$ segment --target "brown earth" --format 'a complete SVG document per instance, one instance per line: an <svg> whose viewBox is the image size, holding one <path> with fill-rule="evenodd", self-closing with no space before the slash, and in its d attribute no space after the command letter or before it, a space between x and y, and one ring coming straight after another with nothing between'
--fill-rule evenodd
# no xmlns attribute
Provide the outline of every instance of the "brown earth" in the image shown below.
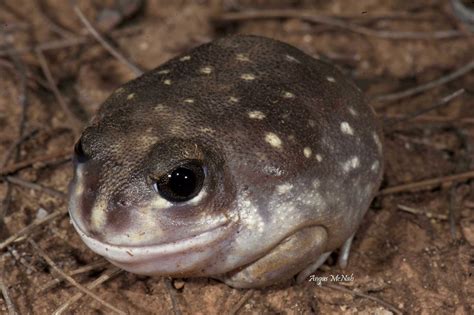
<svg viewBox="0 0 474 315"><path fill-rule="evenodd" d="M407 89L446 75L472 61L474 43L463 26L454 19L447 1L424 0L382 1L369 0L351 1L270 0L248 1L231 0L215 1L147 1L140 10L114 24L100 14L107 7L114 10L115 1L84 0L79 2L83 12L127 58L144 69L149 69L190 48L224 34L246 33L270 36L293 44L309 54L331 61L352 77L366 93L377 113L384 119L386 169L382 189L412 182L467 172L474 169L474 75L473 71L445 84L412 96L389 102L375 101L374 96ZM0 237L2 241L46 214L59 211L63 213L5 247L0 244L0 278L4 284L0 300L0 313L9 313L8 299L19 314L50 314L80 291L66 282L50 283L62 277L49 266L31 239L66 273L102 260L84 245L70 224L66 212L66 201L62 195L37 187L29 188L14 182L19 179L65 193L73 171L68 156L75 139L71 116L84 124L108 95L121 84L134 77L134 73L88 36L85 42L77 43L88 34L66 0L8 0L0 2L0 197L3 202L0 211ZM300 285L290 282L262 290L249 291L232 289L217 281L206 279L177 279L142 277L123 272L92 290L102 299L129 314L225 314L235 312L242 314L393 314L398 310L407 314L472 314L474 301L474 182L472 174L456 181L380 195L373 203L355 239L348 268L341 271L334 263L335 255L315 276L329 278L320 285L309 281ZM380 38L380 33L359 33L325 24L314 23L284 11L285 18L222 20L223 12L274 11L278 9L330 16L374 30L390 30L398 36L414 31L432 33L437 30L463 30L456 38L427 39ZM72 114L68 116L53 94L42 70L39 57L30 47L41 47L57 86ZM66 314L108 314L112 311L89 297L83 297L68 308ZM393 119L430 106L461 88L466 91L441 108L396 124ZM110 264L98 264L72 278L86 286L106 272ZM332 275L353 275L353 281L330 281ZM417 213L409 213L399 207L417 208ZM61 47L52 47L58 41L66 44ZM15 168L25 161L29 161L20 169ZM28 135L21 142L20 135ZM62 153L58 159L50 157Z"/></svg>

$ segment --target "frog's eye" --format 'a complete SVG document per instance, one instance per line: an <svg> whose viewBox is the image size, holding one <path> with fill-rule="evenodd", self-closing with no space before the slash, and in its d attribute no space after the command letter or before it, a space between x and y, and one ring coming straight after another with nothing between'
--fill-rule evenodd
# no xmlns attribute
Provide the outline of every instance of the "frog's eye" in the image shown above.
<svg viewBox="0 0 474 315"><path fill-rule="evenodd" d="M74 155L75 159L78 163L82 163L86 161L89 158L87 154L84 150L84 149L82 141L82 136L76 143L74 147Z"/></svg>
<svg viewBox="0 0 474 315"><path fill-rule="evenodd" d="M182 202L190 200L198 194L202 188L205 176L204 170L201 164L195 161L190 161L175 168L154 182L153 187L155 191L159 193L162 197L171 202Z"/></svg>

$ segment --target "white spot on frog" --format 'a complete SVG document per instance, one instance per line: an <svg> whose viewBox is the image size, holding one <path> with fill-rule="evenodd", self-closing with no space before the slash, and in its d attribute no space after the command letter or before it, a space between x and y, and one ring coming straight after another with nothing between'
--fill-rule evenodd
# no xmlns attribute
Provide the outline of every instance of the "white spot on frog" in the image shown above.
<svg viewBox="0 0 474 315"><path fill-rule="evenodd" d="M332 83L335 83L336 82L335 78L331 76L327 76L326 79L328 81Z"/></svg>
<svg viewBox="0 0 474 315"><path fill-rule="evenodd" d="M155 111L162 111L166 109L166 107L162 104L157 104L154 108Z"/></svg>
<svg viewBox="0 0 474 315"><path fill-rule="evenodd" d="M303 150L304 155L306 158L310 158L312 154L312 151L310 147L305 147Z"/></svg>
<svg viewBox="0 0 474 315"><path fill-rule="evenodd" d="M127 96L127 100L130 100L134 98L135 94L136 93L132 93Z"/></svg>
<svg viewBox="0 0 474 315"><path fill-rule="evenodd" d="M371 166L371 170L374 172L378 172L377 171L379 168L379 161L375 161Z"/></svg>
<svg viewBox="0 0 474 315"><path fill-rule="evenodd" d="M239 102L239 99L237 97L231 96L230 98L229 96L229 101L233 103L235 103Z"/></svg>
<svg viewBox="0 0 474 315"><path fill-rule="evenodd" d="M354 133L352 127L348 124L350 123L348 123L344 121L344 122L341 123L340 128L342 132L346 134L353 135Z"/></svg>
<svg viewBox="0 0 474 315"><path fill-rule="evenodd" d="M191 56L187 55L182 57L178 60L183 61L189 61L191 58Z"/></svg>
<svg viewBox="0 0 474 315"><path fill-rule="evenodd" d="M185 99L184 102L187 103L191 104L194 103L194 99L188 98L189 99Z"/></svg>
<svg viewBox="0 0 474 315"><path fill-rule="evenodd" d="M360 166L360 162L359 158L354 156L355 157L353 157L347 161L343 163L342 167L343 167L344 172L349 172L350 170L358 168Z"/></svg>
<svg viewBox="0 0 474 315"><path fill-rule="evenodd" d="M121 87L117 89L116 89L114 93L120 94L121 93L125 90L123 89L125 88Z"/></svg>
<svg viewBox="0 0 474 315"><path fill-rule="evenodd" d="M284 184L278 185L276 188L278 194L281 195L288 193L293 187L293 185L291 184L286 183Z"/></svg>
<svg viewBox="0 0 474 315"><path fill-rule="evenodd" d="M173 82L169 79L167 79L162 82L166 85L171 85L172 83Z"/></svg>
<svg viewBox="0 0 474 315"><path fill-rule="evenodd" d="M379 137L378 136L374 131L373 136L374 140L380 153L382 153L382 144Z"/></svg>
<svg viewBox="0 0 474 315"><path fill-rule="evenodd" d="M282 142L280 138L274 133L270 132L267 132L265 135L265 141L271 145L273 147L280 149L282 146Z"/></svg>
<svg viewBox="0 0 474 315"><path fill-rule="evenodd" d="M249 62L250 60L246 54L240 53L236 55L236 60L244 62Z"/></svg>
<svg viewBox="0 0 474 315"><path fill-rule="evenodd" d="M158 71L158 75L159 73L161 75L170 73L170 70L166 69L165 69Z"/></svg>
<svg viewBox="0 0 474 315"><path fill-rule="evenodd" d="M248 114L249 118L254 119L256 119L261 120L265 118L266 116L263 112L259 111L252 111L248 112Z"/></svg>
<svg viewBox="0 0 474 315"><path fill-rule="evenodd" d="M248 73L243 74L241 75L241 79L248 81L251 81L255 79L256 78L254 74Z"/></svg>
<svg viewBox="0 0 474 315"><path fill-rule="evenodd" d="M300 61L294 57L290 55L286 54L288 55L285 55L286 60L290 62L293 62L300 63Z"/></svg>
<svg viewBox="0 0 474 315"><path fill-rule="evenodd" d="M202 132L206 134L210 134L215 133L215 130L211 128L207 127L202 128L198 129Z"/></svg>
<svg viewBox="0 0 474 315"><path fill-rule="evenodd" d="M204 74L208 74L212 73L212 68L209 66L207 66L202 68L201 67L200 72Z"/></svg>
<svg viewBox="0 0 474 315"><path fill-rule="evenodd" d="M316 154L316 156L315 156L318 162L322 162L323 158L322 158L321 154Z"/></svg>
<svg viewBox="0 0 474 315"><path fill-rule="evenodd" d="M292 93L287 91L284 91L282 95L284 98L293 98L296 96Z"/></svg>
<svg viewBox="0 0 474 315"><path fill-rule="evenodd" d="M348 109L351 115L353 116L357 116L358 114L356 110L351 107L348 108Z"/></svg>

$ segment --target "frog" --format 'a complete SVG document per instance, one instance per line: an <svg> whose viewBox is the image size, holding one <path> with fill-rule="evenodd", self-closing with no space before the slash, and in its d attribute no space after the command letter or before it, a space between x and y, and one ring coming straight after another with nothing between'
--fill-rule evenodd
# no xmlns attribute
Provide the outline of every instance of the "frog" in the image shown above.
<svg viewBox="0 0 474 315"><path fill-rule="evenodd" d="M322 265L333 252L339 251L339 265L346 268L353 238L380 186L383 172L383 137L380 122L361 91L349 77L332 64L313 57L284 42L256 35L229 35L199 46L122 85L108 97L84 129L74 148L74 175L69 187L69 212L72 223L87 247L122 269L140 275L186 278L191 277L210 277L236 288L262 288L293 279L300 283Z"/></svg>

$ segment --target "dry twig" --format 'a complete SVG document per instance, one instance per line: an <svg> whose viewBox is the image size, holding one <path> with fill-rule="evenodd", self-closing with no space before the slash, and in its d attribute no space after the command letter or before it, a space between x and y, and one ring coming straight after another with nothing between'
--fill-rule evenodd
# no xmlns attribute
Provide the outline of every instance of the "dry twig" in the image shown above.
<svg viewBox="0 0 474 315"><path fill-rule="evenodd" d="M25 180L20 178L11 176L7 176L6 179L10 182L17 185L30 189L37 190L58 198L65 200L67 196L66 194L60 191L51 188L45 187L39 184L28 181Z"/></svg>
<svg viewBox="0 0 474 315"><path fill-rule="evenodd" d="M353 23L345 21L341 19L318 14L314 11L302 10L260 10L258 11L250 11L231 13L224 13L215 17L216 21L222 21L226 22L253 19L292 18L299 19L313 23L323 24L349 31L354 33L386 39L444 39L462 36L465 34L457 30L445 30L429 32L403 31L376 30Z"/></svg>
<svg viewBox="0 0 474 315"><path fill-rule="evenodd" d="M56 211L48 215L43 218L35 220L34 222L22 229L12 235L2 242L0 244L0 251L2 250L14 242L21 237L27 235L33 231L36 228L62 215L66 214L66 212L64 211Z"/></svg>
<svg viewBox="0 0 474 315"><path fill-rule="evenodd" d="M77 4L74 4L73 7L75 13L79 18L83 24L96 40L113 56L122 63L126 65L136 76L140 76L144 72L126 58L115 48L106 40L102 37L99 33L92 25L84 15Z"/></svg>
<svg viewBox="0 0 474 315"><path fill-rule="evenodd" d="M352 296L365 298L373 301L385 307L394 313L398 315L402 315L403 313L399 309L392 305L376 297L359 292L351 290L339 285L333 284L326 284L322 286L319 286L323 288L328 288L346 293L351 294Z"/></svg>
<svg viewBox="0 0 474 315"><path fill-rule="evenodd" d="M24 135L25 131L26 115L26 111L28 107L27 82L27 72L26 67L22 60L17 55L15 47L14 48L12 44L12 52L10 56L15 66L15 69L18 74L20 86L19 93L19 98L18 100L21 107L21 112L20 121L18 122L19 126L18 131L18 137L21 139ZM15 161L19 156L19 150L18 146L15 146L14 150L14 155Z"/></svg>
<svg viewBox="0 0 474 315"><path fill-rule="evenodd" d="M97 287L103 283L111 279L121 273L122 271L121 269L114 267L112 267L104 272L101 276L86 286L87 289L91 290ZM65 303L59 307L56 311L53 312L53 315L58 315L62 314L72 305L81 299L85 294L82 292L78 292L73 296Z"/></svg>
<svg viewBox="0 0 474 315"><path fill-rule="evenodd" d="M381 190L378 195L386 195L415 190L428 189L441 184L445 184L454 182L458 182L468 180L474 178L474 171L470 171L457 174L440 177L414 182L386 188Z"/></svg>
<svg viewBox="0 0 474 315"><path fill-rule="evenodd" d="M435 80L422 84L418 86L394 93L378 95L372 97L371 101L392 101L412 96L413 95L418 94L433 88L443 85L460 77L468 73L474 69L474 60L471 61L452 72Z"/></svg>
<svg viewBox="0 0 474 315"><path fill-rule="evenodd" d="M26 74L29 81L27 82L29 87L36 87L35 83L36 84L48 90L49 90L49 85L44 80L30 70L28 68ZM15 68L13 64L6 60L0 59L0 66L1 66L9 70L11 70ZM7 54L11 50L6 50ZM0 53L0 58L1 56L1 51Z"/></svg>
<svg viewBox="0 0 474 315"><path fill-rule="evenodd" d="M44 217L44 218L33 221L34 222L20 230L2 242L0 244L0 251L21 237L26 235L30 233L36 228L62 215L66 214L66 212L64 211L54 211L54 212Z"/></svg>
<svg viewBox="0 0 474 315"><path fill-rule="evenodd" d="M437 124L454 124L452 123L461 124L474 124L474 118L466 117L456 117L428 115L425 116L421 116L413 118L412 120L418 123ZM404 119L406 116L403 114L386 114L382 116L385 119Z"/></svg>
<svg viewBox="0 0 474 315"><path fill-rule="evenodd" d="M50 267L67 281L77 288L79 290L88 295L95 300L109 309L118 314L126 315L126 313L120 310L109 303L105 301L98 296L87 288L83 286L76 281L71 277L65 273L62 269L57 266L56 264L38 244L34 241L30 239L29 242L36 251L46 262Z"/></svg>
<svg viewBox="0 0 474 315"><path fill-rule="evenodd" d="M16 246L7 246L8 253L12 256L15 261L25 267L27 276L35 273L39 270L29 261L14 247Z"/></svg>
<svg viewBox="0 0 474 315"><path fill-rule="evenodd" d="M172 306L173 314L177 315L181 315L182 314L178 306L177 298L175 289L173 287L171 278L166 278L165 281L165 285L166 289L168 292L169 293L172 304Z"/></svg>
<svg viewBox="0 0 474 315"><path fill-rule="evenodd" d="M6 166L11 157L17 149L18 146L25 141L37 133L38 129L34 129L29 132L25 134L20 137L10 145L10 146L5 153L3 158L1 162L0 163L0 169Z"/></svg>
<svg viewBox="0 0 474 315"><path fill-rule="evenodd" d="M244 306L253 294L254 292L254 290L247 290L247 291L232 308L229 312L229 314L234 315L238 313L240 309Z"/></svg>
<svg viewBox="0 0 474 315"><path fill-rule="evenodd" d="M36 10L38 13L43 19L45 23L51 31L55 33L64 38L68 38L74 35L74 34L57 23L47 14L46 5L43 1L39 1L36 5L37 9Z"/></svg>
<svg viewBox="0 0 474 315"><path fill-rule="evenodd" d="M400 118L395 121L387 121L387 119L385 119L384 124L384 129L388 129L394 125L395 125L402 122L413 119L421 115L439 108L446 105L454 99L464 94L465 90L464 89L460 89L444 97L439 100L433 105L427 108L422 109L409 114L404 117Z"/></svg>
<svg viewBox="0 0 474 315"><path fill-rule="evenodd" d="M4 282L2 275L0 275L0 290L2 293L4 299L8 310L8 315L17 315L18 313L14 304L11 298L10 297L8 289Z"/></svg>
<svg viewBox="0 0 474 315"><path fill-rule="evenodd" d="M399 209L406 212L414 214L420 214L424 215L428 218L433 218L441 220L446 220L448 219L447 215L431 213L431 212L421 210L399 204L398 206L397 204L398 209Z"/></svg>
<svg viewBox="0 0 474 315"><path fill-rule="evenodd" d="M89 34L84 36L79 36L63 39L53 40L46 42L40 43L34 46L26 47L17 49L16 52L19 54L23 54L32 52L36 51L40 51L44 52L50 50L61 49L94 42ZM111 32L111 36L114 37L127 36L133 34L141 30L140 26L134 26ZM0 57L8 55L13 51L10 49L0 50Z"/></svg>
<svg viewBox="0 0 474 315"><path fill-rule="evenodd" d="M54 153L36 157L13 164L9 165L2 169L0 169L0 176L8 175L33 165L39 163L46 165L62 160L70 160L72 152L71 154L72 149L68 149L68 150L56 152Z"/></svg>
<svg viewBox="0 0 474 315"><path fill-rule="evenodd" d="M103 260L100 261L91 263L91 264L78 268L74 270L69 273L70 276L73 276L92 271L102 268L110 264L107 261ZM46 291L57 285L61 283L64 279L60 278L62 279L54 279L45 284L39 291L42 292Z"/></svg>
<svg viewBox="0 0 474 315"><path fill-rule="evenodd" d="M7 36L8 46L11 46L11 51L9 55L14 64L14 71L18 74L20 87L19 92L19 103L21 107L21 115L18 124L18 140L14 142L12 146L8 149L0 165L0 170L4 168L4 167L12 155L15 162L19 159L20 151L20 145L24 136L26 119L26 111L28 106L27 89L26 67L23 62L18 56L15 48L12 43L14 39L8 39L11 37ZM0 229L4 224L3 220L10 202L11 200L11 191L12 193L11 185L7 184L7 188L4 200L2 202L0 212Z"/></svg>
<svg viewBox="0 0 474 315"><path fill-rule="evenodd" d="M58 88L50 70L48 64L44 55L40 50L36 50L36 54L40 63L42 70L45 76L56 99L65 113L68 120L71 125L71 127L77 137L79 135L82 129L82 123L77 119L68 106Z"/></svg>

